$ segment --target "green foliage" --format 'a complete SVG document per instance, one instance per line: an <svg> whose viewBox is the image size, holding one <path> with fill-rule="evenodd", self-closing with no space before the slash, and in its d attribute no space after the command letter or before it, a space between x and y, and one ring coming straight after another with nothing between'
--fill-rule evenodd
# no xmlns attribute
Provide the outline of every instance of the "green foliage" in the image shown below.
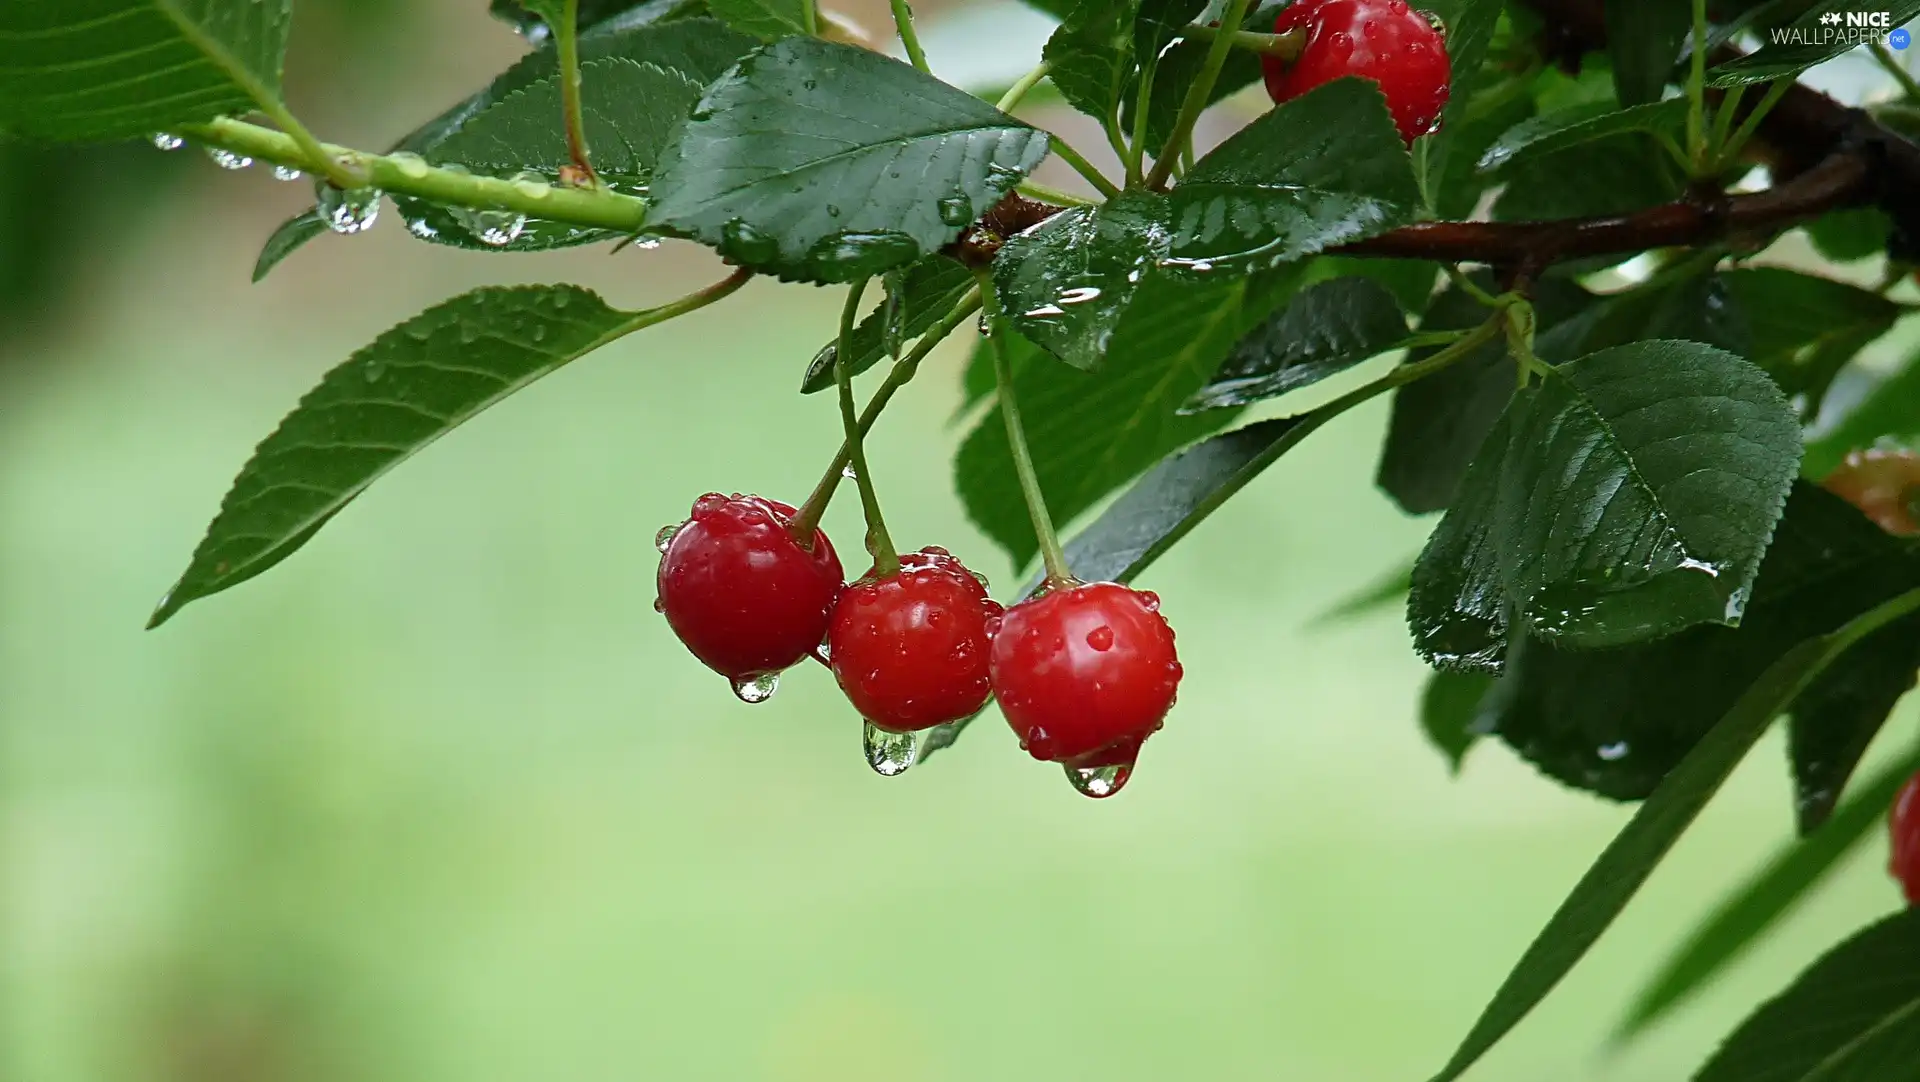
<svg viewBox="0 0 1920 1082"><path fill-rule="evenodd" d="M908 341L928 331L974 287L977 281L964 265L944 255L932 255L906 268L897 286L888 286L894 298L895 338ZM887 308L883 305L857 324L850 341L857 347L849 361L849 370L854 376L864 372L887 356ZM834 386L834 368L837 357L837 342L829 342L818 351L808 368L801 387L803 393L813 393Z"/></svg>
<svg viewBox="0 0 1920 1082"><path fill-rule="evenodd" d="M1391 292L1366 278L1338 278L1309 287L1238 343L1209 383L1201 389L1182 407L1185 412L1247 405L1315 383L1379 354L1405 347L1410 342L1405 318Z"/></svg>
<svg viewBox="0 0 1920 1082"><path fill-rule="evenodd" d="M801 0L708 0L708 5L713 13L735 29L767 41L772 41L793 34L805 33L805 7Z"/></svg>
<svg viewBox="0 0 1920 1082"><path fill-rule="evenodd" d="M1437 671L1430 674L1420 704L1420 720L1422 729L1435 749L1446 759L1452 772L1457 774L1467 752L1482 734L1479 725L1481 706L1494 680L1483 673Z"/></svg>
<svg viewBox="0 0 1920 1082"><path fill-rule="evenodd" d="M1073 107L1099 120L1116 116L1131 71L1132 17L1131 5L1110 0L1082 0L1075 4L1046 43L1042 56L1052 66L1052 83Z"/></svg>
<svg viewBox="0 0 1920 1082"><path fill-rule="evenodd" d="M1570 107L1530 118L1509 129L1484 151L1477 162L1481 171L1495 171L1524 154L1548 154L1625 133L1642 132L1674 136L1683 129L1687 112L1686 102L1680 99L1671 99L1619 109L1606 102L1594 102Z"/></svg>
<svg viewBox="0 0 1920 1082"><path fill-rule="evenodd" d="M662 148L693 107L702 86L681 72L616 57L582 64L582 116L596 171L606 179L639 184L652 174ZM506 176L524 170L552 175L571 160L564 133L552 122L561 112L560 77L556 75L506 96L499 103L478 114L432 149L435 161L460 163L477 172Z"/></svg>
<svg viewBox="0 0 1920 1082"><path fill-rule="evenodd" d="M286 558L381 475L468 419L536 379L617 336L635 315L613 310L590 291L564 287L482 289L448 301L388 331L328 374L259 446L234 483L185 572L155 610L150 627L164 622L188 603L251 578Z"/></svg>
<svg viewBox="0 0 1920 1082"><path fill-rule="evenodd" d="M1769 81L1784 77L1796 77L1805 70L1855 48L1859 44L1839 34L1826 39L1818 35L1820 16L1862 11L1854 0L1821 0L1805 8L1790 24L1814 34L1807 44L1767 44L1740 59L1716 66L1708 74L1709 85L1727 87ZM1886 0L1873 10L1888 12L1891 26L1898 27L1920 15L1920 0Z"/></svg>
<svg viewBox="0 0 1920 1082"><path fill-rule="evenodd" d="M0 127L31 138L57 140L103 140L136 137L253 108L278 98L292 0L21 0L0 9Z"/></svg>
<svg viewBox="0 0 1920 1082"><path fill-rule="evenodd" d="M711 88L662 162L654 184L650 226L713 246L739 264L800 280L832 283L872 275L934 252L1009 191L1047 152L1044 134L906 65L856 48L794 37L753 53Z"/></svg>
<svg viewBox="0 0 1920 1082"><path fill-rule="evenodd" d="M1860 350L1887 332L1904 309L1877 293L1824 278L1775 267L1754 267L1731 270L1721 276L1751 331L1750 358L1768 372L1787 395L1806 395L1805 416L1815 416L1835 376Z"/></svg>
<svg viewBox="0 0 1920 1082"><path fill-rule="evenodd" d="M1804 472L1810 477L1822 477L1839 464L1850 450L1873 445L1878 439L1905 440L1920 434L1920 352L1909 357L1891 374L1873 385L1830 431L1807 445Z"/></svg>
<svg viewBox="0 0 1920 1082"><path fill-rule="evenodd" d="M1614 87L1620 104L1631 107L1657 102L1680 57L1690 29L1690 5L1672 0L1614 0L1606 5L1605 16Z"/></svg>

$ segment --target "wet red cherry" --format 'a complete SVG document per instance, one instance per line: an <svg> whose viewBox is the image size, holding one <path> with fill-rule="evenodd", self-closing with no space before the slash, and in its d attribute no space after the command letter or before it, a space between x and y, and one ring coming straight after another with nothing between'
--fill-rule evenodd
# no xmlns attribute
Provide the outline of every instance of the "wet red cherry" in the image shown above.
<svg viewBox="0 0 1920 1082"><path fill-rule="evenodd" d="M1920 455L1908 449L1875 449L1853 451L1822 482L1823 486L1854 505L1887 532L1902 536L1920 535L1920 524L1914 519L1914 504L1920 500Z"/></svg>
<svg viewBox="0 0 1920 1082"><path fill-rule="evenodd" d="M901 557L901 571L886 577L867 576L845 587L833 609L828 631L829 657L837 680L857 711L876 728L895 733L914 732L975 713L989 698L987 621L1003 612L988 596L985 585L945 549L930 547Z"/></svg>
<svg viewBox="0 0 1920 1082"><path fill-rule="evenodd" d="M1181 673L1171 628L1159 612L1156 596L1113 583L1091 583L1058 588L1010 608L994 631L991 671L995 697L1009 724L1033 758L1061 763L1080 774L1075 783L1090 795L1108 795L1122 785L1143 740L1159 729L1174 700Z"/></svg>
<svg viewBox="0 0 1920 1082"><path fill-rule="evenodd" d="M1891 807L1889 816L1890 850L1889 871L1902 885L1909 904L1920 905L1920 774L1915 774L1900 791Z"/></svg>
<svg viewBox="0 0 1920 1082"><path fill-rule="evenodd" d="M1290 64L1274 56L1262 56L1266 87L1272 100L1281 104L1342 76L1357 76L1379 84L1397 128L1407 143L1436 129L1450 93L1450 63L1444 36L1424 13L1411 8L1405 0L1298 0L1280 12L1273 29L1277 35L1303 28L1307 38L1300 56Z"/></svg>
<svg viewBox="0 0 1920 1082"><path fill-rule="evenodd" d="M742 699L756 703L771 694L774 676L817 649L826 634L830 610L843 584L842 568L825 533L816 530L811 550L802 547L788 529L797 510L786 504L758 497L709 493L695 501L688 521L662 530L656 541L662 555L658 571L656 607L689 650L703 662L729 679Z"/></svg>

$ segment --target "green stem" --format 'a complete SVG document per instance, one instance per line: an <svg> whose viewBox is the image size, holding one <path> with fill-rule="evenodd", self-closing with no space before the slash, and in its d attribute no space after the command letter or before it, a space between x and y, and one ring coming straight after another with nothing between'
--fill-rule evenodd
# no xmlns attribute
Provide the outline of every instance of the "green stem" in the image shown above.
<svg viewBox="0 0 1920 1082"><path fill-rule="evenodd" d="M1726 161L1722 153L1731 132L1733 121L1747 85L1739 84L1727 91L1714 111L1713 127L1708 142L1708 154L1716 169Z"/></svg>
<svg viewBox="0 0 1920 1082"><path fill-rule="evenodd" d="M869 400L859 419L858 429L862 437L870 431L895 392L913 379L921 362L956 328L974 315L981 307L980 292L976 289L963 296L959 304L920 337L914 348L892 366L885 379ZM852 457L852 445L845 441L794 519L793 528L797 536L810 538L832 498Z"/></svg>
<svg viewBox="0 0 1920 1082"><path fill-rule="evenodd" d="M1870 45L1870 51L1876 60L1899 84L1906 99L1920 101L1920 81L1900 63L1899 59L1884 44L1877 43Z"/></svg>
<svg viewBox="0 0 1920 1082"><path fill-rule="evenodd" d="M914 27L912 11L907 0L891 0L892 13L898 35L912 65L921 72L931 74L924 51L919 41Z"/></svg>
<svg viewBox="0 0 1920 1082"><path fill-rule="evenodd" d="M417 197L445 205L517 211L531 217L568 224L631 233L640 231L646 208L645 200L604 188L578 189L453 172L429 166L414 155L382 156L324 143L309 151L289 134L226 117L203 124L181 126L180 132L204 144L217 146L267 162L324 175L327 161L352 163L361 175L352 182L355 187L369 185L384 191Z"/></svg>
<svg viewBox="0 0 1920 1082"><path fill-rule="evenodd" d="M1070 570L1045 502L1019 413L1006 342L1010 329L1002 324L1002 311L990 277L984 272L980 272L987 324L985 329L993 358L999 407L1005 423L1016 476L1029 512L1046 573L1047 585L1054 587L1070 586L1077 582Z"/></svg>
<svg viewBox="0 0 1920 1082"><path fill-rule="evenodd" d="M1707 27L1706 0L1692 0L1692 29L1691 66L1687 87L1689 106L1686 129L1687 148L1694 177L1706 176L1709 165L1705 133L1705 61L1707 49Z"/></svg>
<svg viewBox="0 0 1920 1082"><path fill-rule="evenodd" d="M752 271L740 268L724 279L709 286L662 305L631 313L628 319L614 327L577 355L585 355L627 335L703 308L725 298L738 290L754 275Z"/></svg>
<svg viewBox="0 0 1920 1082"><path fill-rule="evenodd" d="M801 0L802 27L806 35L816 37L820 36L820 21L817 0Z"/></svg>
<svg viewBox="0 0 1920 1082"><path fill-rule="evenodd" d="M1125 168L1125 183L1129 188L1139 186L1143 180L1143 166L1153 85L1157 71L1157 56L1140 59L1133 128L1124 158Z"/></svg>
<svg viewBox="0 0 1920 1082"><path fill-rule="evenodd" d="M1189 86L1180 111L1167 141L1157 156L1152 170L1145 179L1145 186L1151 189L1160 187L1165 183L1175 162L1179 159L1180 148L1187 142L1200 115L1208 105L1212 91L1233 43L1233 36L1239 29L1251 4L1251 0L1231 0L1221 19L1220 32L1211 43L1198 76Z"/></svg>
<svg viewBox="0 0 1920 1082"><path fill-rule="evenodd" d="M564 123L569 152L573 164L582 171L590 182L598 182L590 161L590 153L585 134L581 100L581 77L577 46L577 22L578 0L566 0L559 26L553 27L558 59Z"/></svg>
<svg viewBox="0 0 1920 1082"><path fill-rule="evenodd" d="M1091 205L1098 202L1085 196L1028 180L1023 180L1016 186L1021 193L1041 201L1066 206Z"/></svg>
<svg viewBox="0 0 1920 1082"><path fill-rule="evenodd" d="M1120 194L1120 190L1074 148L1059 136L1049 134L1050 146L1054 153L1067 163L1105 197L1110 199Z"/></svg>
<svg viewBox="0 0 1920 1082"><path fill-rule="evenodd" d="M1466 294L1478 303L1491 308L1498 307L1502 304L1502 300L1473 282L1470 276L1460 270L1458 266L1453 264L1443 264L1444 271L1455 288Z"/></svg>
<svg viewBox="0 0 1920 1082"><path fill-rule="evenodd" d="M886 529L865 453L863 435L854 400L852 369L847 359L851 351L853 330L859 307L868 279L862 278L851 282L841 316L834 368L845 442L862 502L866 526L866 547L873 560L873 573L886 578L895 574L900 570L899 559Z"/></svg>
<svg viewBox="0 0 1920 1082"><path fill-rule="evenodd" d="M1043 60L1040 64L1014 83L996 103L996 108L1004 112L1009 112L1016 107L1029 91L1051 72L1051 62Z"/></svg>
<svg viewBox="0 0 1920 1082"><path fill-rule="evenodd" d="M1283 34L1270 34L1239 30L1228 36L1231 46L1292 62L1298 58L1305 46L1306 32L1304 28L1298 28ZM1210 41L1224 36L1220 28L1196 24L1184 27L1181 37Z"/></svg>
<svg viewBox="0 0 1920 1082"><path fill-rule="evenodd" d="M1715 168L1722 168L1736 160L1763 120L1795 84L1793 77L1784 77L1771 83L1765 95L1721 148Z"/></svg>

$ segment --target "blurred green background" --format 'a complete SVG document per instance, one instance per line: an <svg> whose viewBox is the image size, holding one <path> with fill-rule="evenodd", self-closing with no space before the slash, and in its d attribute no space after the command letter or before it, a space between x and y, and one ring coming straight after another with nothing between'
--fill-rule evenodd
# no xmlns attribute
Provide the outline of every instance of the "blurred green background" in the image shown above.
<svg viewBox="0 0 1920 1082"><path fill-rule="evenodd" d="M749 708L681 650L652 610L653 533L708 488L802 496L836 440L832 402L793 393L839 302L835 293L756 282L736 301L632 338L513 398L387 478L285 566L150 633L139 630L252 446L323 371L383 329L447 295L490 281L578 281L636 308L721 273L692 248L490 258L412 244L390 218L368 236L322 239L256 287L246 281L259 241L308 194L256 171L225 175L194 151L13 149L7 174L36 192L1 243L23 267L30 232L64 258L9 277L0 366L0 1077L10 1082L636 1079L892 1080L1261 1078L1419 1080L1440 1064L1527 942L1630 810L1559 789L1497 746L1477 747L1455 781L1413 722L1422 673L1393 608L1335 627L1311 618L1415 551L1428 525L1396 514L1370 484L1384 406L1344 418L1273 469L1145 577L1178 627L1187 676L1178 708L1120 799L1086 801L988 715L955 749L894 781L861 762L857 721L818 668L796 669L771 703ZM1589 961L1472 1078L1679 1080L1735 1021L1837 937L1898 903L1878 839L1732 977L1629 1051L1599 1052L1625 1000L1685 929L1791 830L1778 738L1757 752ZM473 0L314 2L303 2L290 75L294 103L327 138L380 146L508 62L521 45ZM1018 578L963 517L948 474L965 343L947 346L879 427L872 451L897 540L952 547L1009 590ZM829 524L853 550L855 501L843 500Z"/></svg>

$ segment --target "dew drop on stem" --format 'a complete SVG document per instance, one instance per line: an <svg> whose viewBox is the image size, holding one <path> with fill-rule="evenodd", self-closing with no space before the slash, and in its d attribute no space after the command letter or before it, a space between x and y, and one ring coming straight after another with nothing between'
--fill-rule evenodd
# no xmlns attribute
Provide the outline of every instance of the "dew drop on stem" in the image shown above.
<svg viewBox="0 0 1920 1082"><path fill-rule="evenodd" d="M377 219L381 192L371 187L348 190L339 189L324 181L316 182L316 213L333 232L345 235L361 233L372 227Z"/></svg>
<svg viewBox="0 0 1920 1082"><path fill-rule="evenodd" d="M205 148L208 157L222 169L231 170L243 170L253 165L253 159L248 156L235 153L224 148L210 146Z"/></svg>
<svg viewBox="0 0 1920 1082"><path fill-rule="evenodd" d="M272 176L279 181L288 182L300 180L304 175L301 170L283 165L275 165L272 170Z"/></svg>
<svg viewBox="0 0 1920 1082"><path fill-rule="evenodd" d="M908 770L917 760L919 750L917 736L913 733L894 733L879 728L868 722L863 722L863 749L867 763L874 772L886 777L896 776Z"/></svg>
<svg viewBox="0 0 1920 1082"><path fill-rule="evenodd" d="M161 151L172 151L180 149L185 145L185 140L180 136L166 132L155 132L150 137L152 144Z"/></svg>
<svg viewBox="0 0 1920 1082"><path fill-rule="evenodd" d="M758 704L769 700L777 691L779 680L779 672L769 672L731 679L731 686L734 693L742 702L749 704Z"/></svg>

